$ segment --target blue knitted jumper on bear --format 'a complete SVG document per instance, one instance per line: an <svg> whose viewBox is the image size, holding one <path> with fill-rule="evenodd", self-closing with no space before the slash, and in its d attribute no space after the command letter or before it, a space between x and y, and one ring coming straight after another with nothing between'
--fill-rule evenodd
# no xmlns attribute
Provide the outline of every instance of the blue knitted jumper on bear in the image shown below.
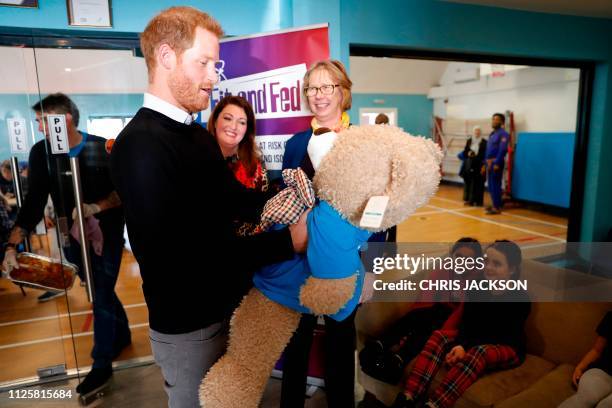
<svg viewBox="0 0 612 408"><path fill-rule="evenodd" d="M357 275L356 286L353 296L339 311L330 317L338 321L346 319L357 307L363 285L364 269L359 254L360 249L367 241L372 233L354 226L341 216L339 212L325 201L320 200L309 214L307 219L308 237L308 245L306 254L296 254L293 259L264 267L256 272L254 278L254 286L270 299L285 306L302 313L312 313L312 311L300 304L299 297L301 288L310 276L323 279L339 279ZM271 228L282 228L282 225L276 225Z"/></svg>

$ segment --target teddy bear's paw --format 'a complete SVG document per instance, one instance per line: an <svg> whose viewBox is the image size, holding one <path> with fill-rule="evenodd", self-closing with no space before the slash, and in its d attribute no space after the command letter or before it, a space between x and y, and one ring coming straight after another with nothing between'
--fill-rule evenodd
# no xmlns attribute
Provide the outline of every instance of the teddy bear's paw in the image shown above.
<svg viewBox="0 0 612 408"><path fill-rule="evenodd" d="M339 311L353 296L355 291L357 274L349 277L340 279L322 279L313 277L309 277L300 290L300 303L309 309L315 314L333 315Z"/></svg>

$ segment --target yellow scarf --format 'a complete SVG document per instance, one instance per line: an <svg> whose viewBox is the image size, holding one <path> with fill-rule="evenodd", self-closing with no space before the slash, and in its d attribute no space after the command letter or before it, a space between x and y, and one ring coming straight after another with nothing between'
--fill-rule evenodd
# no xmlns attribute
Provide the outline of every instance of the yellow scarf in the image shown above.
<svg viewBox="0 0 612 408"><path fill-rule="evenodd" d="M337 125L337 126L332 129L331 130L337 133L348 128L350 123L350 118L347 112L343 112L341 116L341 118ZM321 127L317 121L313 116L313 118L311 122L311 126L313 130L314 131Z"/></svg>

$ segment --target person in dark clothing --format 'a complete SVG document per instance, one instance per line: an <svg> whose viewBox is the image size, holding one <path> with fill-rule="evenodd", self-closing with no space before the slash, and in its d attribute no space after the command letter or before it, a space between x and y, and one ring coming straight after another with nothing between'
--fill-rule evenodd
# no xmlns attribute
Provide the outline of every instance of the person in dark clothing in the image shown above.
<svg viewBox="0 0 612 408"><path fill-rule="evenodd" d="M459 175L464 179L464 185L463 200L465 205L482 206L484 194L484 183L485 179L483 170L485 153L487 146L487 141L481 135L481 127L475 126L473 130L473 135L467 140L463 151L458 154L458 158L462 161L462 163Z"/></svg>
<svg viewBox="0 0 612 408"><path fill-rule="evenodd" d="M396 322L381 336L377 339L367 341L364 347L359 354L360 363L363 371L370 376L392 384L397 384L402 376L405 367L423 348L434 330L441 329L457 329L463 312L464 291L443 291L422 291L410 310ZM475 238L463 237L453 244L449 255L455 258L469 258L474 259L483 257L483 251L479 242ZM433 270L428 276L428 280L435 281L458 279L465 280L480 277L483 271L477 267L460 273L450 269Z"/></svg>
<svg viewBox="0 0 612 408"><path fill-rule="evenodd" d="M304 215L297 224L280 230L244 237L235 235L234 220L255 221L267 199L268 194L247 189L233 176L214 137L193 119L193 114L207 108L213 86L219 80L215 68L219 58L219 38L224 32L212 17L192 7L173 7L163 11L151 20L141 36L141 43L148 70L149 84L143 106L117 138L111 153L112 177L123 204L130 242L143 279L143 290L149 313L150 337L153 355L163 374L170 407L199 407L198 388L206 372L225 351L227 336L227 320L232 311L236 280L262 265L291 259L296 251L303 252L308 242Z"/></svg>
<svg viewBox="0 0 612 408"><path fill-rule="evenodd" d="M0 193L7 198L11 198L15 197L13 178L11 169L11 165L9 160L4 160L0 165Z"/></svg>
<svg viewBox="0 0 612 408"><path fill-rule="evenodd" d="M578 364L575 369L572 376L572 382L577 388L577 392L561 404L558 408L585 408L608 407L612 404L612 349L611 345L612 337L612 311L608 311L603 318L596 329L597 336L593 347L589 350Z"/></svg>
<svg viewBox="0 0 612 408"><path fill-rule="evenodd" d="M342 63L338 61L320 61L312 66L304 76L304 95L314 116L309 129L294 135L287 142L283 159L283 169L294 169L300 167L311 180L314 176L315 171L307 149L310 139L318 128L328 128L338 133L351 125L347 111L351 105L351 82ZM355 368L354 353L356 345L355 318L356 310L348 317L340 322L324 315L325 327L324 347L326 356L334 356L325 359L325 387L328 406L349 408L354 406L354 378ZM303 313L299 325L284 353L281 399L280 408L296 408L303 407L305 402L305 391L309 356L315 328L317 324L317 316Z"/></svg>
<svg viewBox="0 0 612 408"><path fill-rule="evenodd" d="M379 113L376 117L375 120L375 124L379 125L380 124L386 124L388 125L390 121L388 116L387 115L383 113Z"/></svg>
<svg viewBox="0 0 612 408"><path fill-rule="evenodd" d="M262 192L269 191L269 180L262 156L255 139L256 133L256 121L253 109L249 102L244 97L231 95L220 100L215 106L208 120L207 129L215 138L220 148L228 166L238 181L247 188ZM252 235L257 232L257 225L250 223L236 223L236 233L241 236Z"/></svg>
<svg viewBox="0 0 612 408"><path fill-rule="evenodd" d="M443 381L433 392L426 403L428 407L443 408L452 407L462 394L481 376L489 369L508 369L521 364L525 357L525 347L524 326L531 309L528 293L521 291L516 292L491 290L470 292L467 297L458 330L436 330L429 339L414 365L405 383L404 391L397 396L393 408L416 407L416 401L423 397L431 381L444 362L450 369ZM522 259L521 250L515 243L505 240L498 240L487 248L485 261L484 278L488 280L506 280L519 278Z"/></svg>
<svg viewBox="0 0 612 408"><path fill-rule="evenodd" d="M131 344L131 336L126 313L114 290L119 271L124 242L123 237L124 221L119 199L110 178L109 156L105 148L106 139L78 131L79 113L75 104L65 94L57 93L48 96L33 106L40 131L47 137L36 143L30 151L28 180L29 191L18 214L15 226L10 235L5 260L5 270L17 267L16 248L43 217L49 193L52 198L57 214L64 215L69 229L73 226L75 215L75 201L70 170L69 157L78 157L84 202L83 209L85 217L94 216L98 221L104 240L101 256L91 250L91 263L93 271L94 299L93 309L94 321L94 344L91 355L94 361L90 372L76 389L78 393L87 394L104 385L112 375L112 362L124 348ZM49 131L46 114L65 114L70 153L50 156ZM78 266L81 279L83 280L80 243L70 236L69 245L63 247L67 260Z"/></svg>
<svg viewBox="0 0 612 408"><path fill-rule="evenodd" d="M15 196L15 186L14 184L10 161L5 159L0 165L0 198L5 202L10 219L13 221L15 220L17 213L17 209L14 202ZM8 201L13 201L12 206Z"/></svg>
<svg viewBox="0 0 612 408"><path fill-rule="evenodd" d="M5 247L8 241L9 235L12 229L14 224L9 215L9 209L5 201L0 198L0 234L1 240L0 255L0 263L4 260Z"/></svg>

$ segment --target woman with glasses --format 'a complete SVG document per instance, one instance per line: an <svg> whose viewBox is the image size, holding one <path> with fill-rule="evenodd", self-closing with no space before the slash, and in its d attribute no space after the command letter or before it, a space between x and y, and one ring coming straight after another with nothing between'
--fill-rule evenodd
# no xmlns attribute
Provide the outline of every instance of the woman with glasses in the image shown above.
<svg viewBox="0 0 612 408"><path fill-rule="evenodd" d="M349 127L350 123L348 112L352 101L351 90L352 84L342 63L335 60L318 61L306 72L303 82L303 94L314 117L309 128L295 135L286 143L282 169L302 168L312 180L315 171L306 149L315 130L324 127L339 132ZM328 407L354 408L354 373L355 327L354 322L355 312L345 320L339 322L325 316L325 355L329 356L325 362L325 382ZM313 315L303 314L299 326L286 349L285 348L281 400L281 408L295 408L304 406L306 381L310 349L313 339L313 333L317 323L317 317Z"/></svg>

